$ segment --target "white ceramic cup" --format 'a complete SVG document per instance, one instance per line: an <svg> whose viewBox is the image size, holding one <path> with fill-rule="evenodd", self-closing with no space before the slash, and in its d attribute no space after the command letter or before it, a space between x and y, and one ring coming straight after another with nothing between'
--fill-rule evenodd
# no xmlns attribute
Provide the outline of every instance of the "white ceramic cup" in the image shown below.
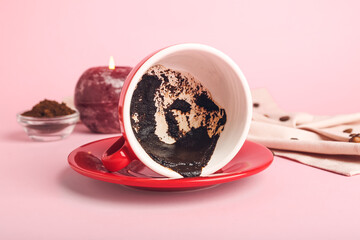
<svg viewBox="0 0 360 240"><path fill-rule="evenodd" d="M138 159L148 167L154 171L164 176L175 178L182 178L180 174L168 168L161 165L151 158L142 147L136 138L131 125L130 107L134 91L138 83L149 68L159 64L176 71L187 72L194 76L211 94L213 100L226 111L227 120L223 131L220 135L213 153L207 165L203 168L200 176L207 176L219 170L232 160L239 151L244 143L249 130L252 114L252 103L250 90L247 82L242 72L235 62L222 52L212 47L201 44L188 43L170 46L154 52L144 59L134 68L125 81L120 97L119 106L119 111L120 123L123 136L117 143L104 153L102 160L106 168L111 171L116 171L125 166L133 159Z"/></svg>

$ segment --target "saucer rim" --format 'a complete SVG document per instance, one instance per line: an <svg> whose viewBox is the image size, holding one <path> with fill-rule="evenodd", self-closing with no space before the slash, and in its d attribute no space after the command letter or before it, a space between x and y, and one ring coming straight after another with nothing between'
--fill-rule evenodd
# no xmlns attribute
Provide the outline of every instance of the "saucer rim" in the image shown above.
<svg viewBox="0 0 360 240"><path fill-rule="evenodd" d="M99 142L116 140L118 136L112 137L101 139L87 143L76 148L68 155L68 163L71 168L82 175L98 180L118 184L134 187L149 189L184 189L204 187L233 181L256 174L264 170L272 164L274 155L271 150L260 144L247 140L245 141L243 146L246 144L254 145L256 148L260 148L264 151L263 162L257 166L247 171L236 171L228 173L215 173L208 176L204 176L184 178L171 178L165 177L161 178L144 178L119 174L105 173L88 170L77 165L74 159L74 155L82 148L97 144Z"/></svg>

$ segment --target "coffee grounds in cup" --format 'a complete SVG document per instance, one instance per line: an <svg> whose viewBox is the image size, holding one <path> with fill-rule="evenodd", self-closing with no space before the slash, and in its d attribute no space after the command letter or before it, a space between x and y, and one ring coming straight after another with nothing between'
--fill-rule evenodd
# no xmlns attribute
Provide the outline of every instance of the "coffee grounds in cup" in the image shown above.
<svg viewBox="0 0 360 240"><path fill-rule="evenodd" d="M210 92L206 89L190 74L169 69L161 65L157 65L150 68L142 77L138 83L132 97L130 109L132 128L136 137L140 144L150 157L156 162L177 172L184 177L192 177L201 175L202 168L206 166L212 155L217 142L226 122L226 115L225 110L218 106L211 97Z"/></svg>

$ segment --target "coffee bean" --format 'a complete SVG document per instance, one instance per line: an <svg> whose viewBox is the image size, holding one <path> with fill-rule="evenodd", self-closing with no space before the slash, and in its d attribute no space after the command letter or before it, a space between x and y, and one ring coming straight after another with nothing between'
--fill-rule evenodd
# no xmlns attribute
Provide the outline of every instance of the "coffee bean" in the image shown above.
<svg viewBox="0 0 360 240"><path fill-rule="evenodd" d="M253 103L253 107L257 108L261 105L259 103Z"/></svg>
<svg viewBox="0 0 360 240"><path fill-rule="evenodd" d="M283 116L278 119L281 121L287 121L291 118L288 116Z"/></svg>
<svg viewBox="0 0 360 240"><path fill-rule="evenodd" d="M352 133L353 129L352 128L349 128L342 131L345 133Z"/></svg>
<svg viewBox="0 0 360 240"><path fill-rule="evenodd" d="M359 136L355 136L351 138L350 137L349 142L360 143L360 137Z"/></svg>
<svg viewBox="0 0 360 240"><path fill-rule="evenodd" d="M290 138L290 140L300 140L297 138Z"/></svg>

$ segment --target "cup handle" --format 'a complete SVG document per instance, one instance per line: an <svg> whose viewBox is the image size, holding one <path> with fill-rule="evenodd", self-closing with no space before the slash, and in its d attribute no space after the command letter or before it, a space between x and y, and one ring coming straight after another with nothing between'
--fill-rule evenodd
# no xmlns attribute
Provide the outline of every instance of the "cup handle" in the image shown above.
<svg viewBox="0 0 360 240"><path fill-rule="evenodd" d="M128 145L124 137L120 136L118 140L111 145L103 154L101 158L102 161L106 169L112 172L118 171L119 170L127 166L133 159L133 155L129 149Z"/></svg>

